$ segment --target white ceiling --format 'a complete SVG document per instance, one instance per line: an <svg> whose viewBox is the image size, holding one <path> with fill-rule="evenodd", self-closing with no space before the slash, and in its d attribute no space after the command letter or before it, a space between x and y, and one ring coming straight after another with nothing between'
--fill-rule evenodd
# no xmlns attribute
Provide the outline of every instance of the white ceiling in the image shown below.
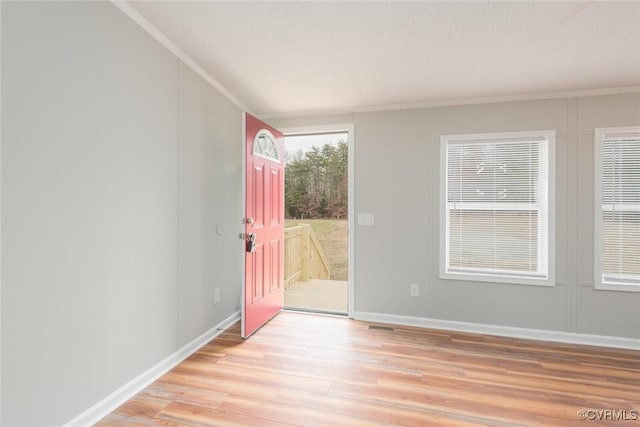
<svg viewBox="0 0 640 427"><path fill-rule="evenodd" d="M237 2L138 1L129 3L135 9L252 111L263 116L283 115L317 111L345 111L412 103L449 103L468 99L533 95L543 93L640 86L640 2L338 2Z"/></svg>

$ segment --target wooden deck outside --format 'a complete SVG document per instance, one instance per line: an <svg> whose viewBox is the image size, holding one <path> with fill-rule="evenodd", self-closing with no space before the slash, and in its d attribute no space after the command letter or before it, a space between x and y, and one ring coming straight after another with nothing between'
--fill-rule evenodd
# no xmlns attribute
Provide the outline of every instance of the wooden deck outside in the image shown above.
<svg viewBox="0 0 640 427"><path fill-rule="evenodd" d="M285 241L284 284L286 289L300 281L304 282L313 279L329 279L331 275L330 268L321 246L315 233L310 224L301 224L297 226L286 228L284 231Z"/></svg>
<svg viewBox="0 0 640 427"><path fill-rule="evenodd" d="M344 318L284 312L274 318L248 340L242 341L237 323L99 423L98 427L163 425L172 426L407 426L426 427L499 426L506 427L615 425L620 426L638 425L640 412L640 351L562 344L406 327L381 329L367 323Z"/></svg>
<svg viewBox="0 0 640 427"><path fill-rule="evenodd" d="M284 303L285 308L297 309L340 314L348 314L348 287L346 281L312 279L305 282L298 282L285 290Z"/></svg>

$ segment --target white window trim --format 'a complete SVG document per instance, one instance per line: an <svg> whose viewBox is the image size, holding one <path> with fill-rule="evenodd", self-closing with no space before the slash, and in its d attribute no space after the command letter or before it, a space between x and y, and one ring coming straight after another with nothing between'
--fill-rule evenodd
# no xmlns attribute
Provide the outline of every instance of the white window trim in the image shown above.
<svg viewBox="0 0 640 427"><path fill-rule="evenodd" d="M555 130L550 130L538 131L472 134L442 135L440 139L440 245L439 278L449 280L474 281L551 287L555 285L555 150ZM447 214L447 145L449 141L467 141L480 139L484 141L510 139L519 139L523 140L545 138L548 142L547 197L548 215L547 233L547 249L548 257L547 276L543 278L527 277L510 275L506 272L502 274L477 272L457 272L453 273L447 271L448 258L447 241L447 231L449 227L449 218ZM525 208L526 203L520 207Z"/></svg>
<svg viewBox="0 0 640 427"><path fill-rule="evenodd" d="M640 292L640 285L636 284L627 284L621 283L603 282L602 277L602 213L603 207L601 203L602 197L602 140L605 135L615 134L640 133L640 126L632 127L620 127L596 128L594 132L594 166L595 170L594 177L594 285L595 289L602 290L636 292ZM613 209L610 205L608 209Z"/></svg>

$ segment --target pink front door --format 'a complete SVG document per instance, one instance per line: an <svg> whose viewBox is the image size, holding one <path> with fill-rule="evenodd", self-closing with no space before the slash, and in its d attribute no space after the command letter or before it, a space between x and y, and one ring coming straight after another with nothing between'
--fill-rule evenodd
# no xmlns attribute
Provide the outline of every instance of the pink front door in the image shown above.
<svg viewBox="0 0 640 427"><path fill-rule="evenodd" d="M284 258L284 142L282 133L245 112L246 176L245 250L245 278L242 319L242 338L248 337L279 312L283 308Z"/></svg>

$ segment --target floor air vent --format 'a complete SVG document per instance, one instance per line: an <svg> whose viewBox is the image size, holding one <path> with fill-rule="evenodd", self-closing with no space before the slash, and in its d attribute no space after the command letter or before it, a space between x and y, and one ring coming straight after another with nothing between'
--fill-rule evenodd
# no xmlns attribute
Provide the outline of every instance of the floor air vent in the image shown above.
<svg viewBox="0 0 640 427"><path fill-rule="evenodd" d="M383 331L390 332L396 332L396 329L392 327L384 326L373 325L369 325L368 329L371 330Z"/></svg>

